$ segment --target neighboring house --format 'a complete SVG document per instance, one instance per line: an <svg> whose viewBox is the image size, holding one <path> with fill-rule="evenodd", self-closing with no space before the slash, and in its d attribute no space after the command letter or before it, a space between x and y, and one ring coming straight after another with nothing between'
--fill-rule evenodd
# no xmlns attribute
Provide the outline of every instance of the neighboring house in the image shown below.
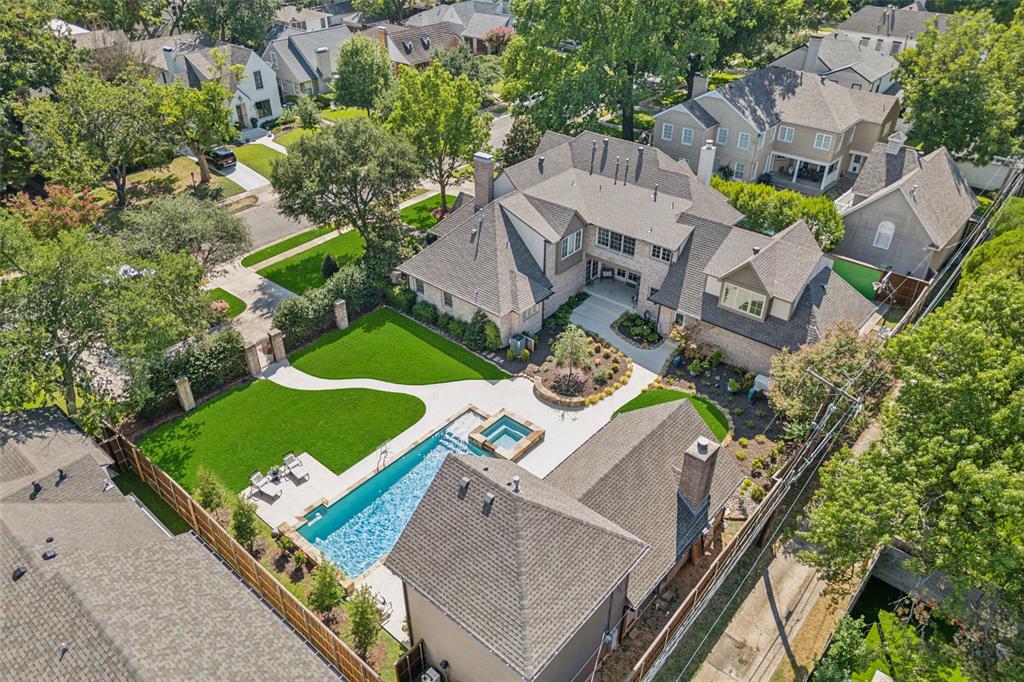
<svg viewBox="0 0 1024 682"><path fill-rule="evenodd" d="M633 308L658 320L659 331L667 334L674 324L698 323L698 335L721 348L726 360L766 374L777 351L817 340L824 331L844 319L860 328L875 307L831 271L831 259L825 258L802 221L772 238L736 226L744 216L729 205L723 196L705 184L711 169L705 166L699 180L688 168L657 149L586 132L575 138L549 132L544 135L535 157L505 169L495 181L491 156L480 152L475 157L475 199L465 201L432 230L439 239L398 267L420 299L436 305L442 311L468 320L478 308L498 325L503 342L515 333L540 331L544 319L593 279L614 279L632 290Z"/></svg>
<svg viewBox="0 0 1024 682"><path fill-rule="evenodd" d="M977 199L952 157L944 147L927 154L903 145L905 135L895 132L886 143L877 143L851 190L837 200L845 225L845 236L835 250L836 254L866 263L885 271L927 280L938 270L959 243L969 219L978 205Z"/></svg>
<svg viewBox="0 0 1024 682"><path fill-rule="evenodd" d="M347 27L340 25L327 28L292 34L269 42L261 57L275 71L281 97L323 93L330 90L333 77L337 70L339 46L353 36Z"/></svg>
<svg viewBox="0 0 1024 682"><path fill-rule="evenodd" d="M144 510L110 483L105 467L113 462L55 407L0 415L0 553L4 575L0 585L1 678L52 680L234 680L250 678L332 680L339 678L298 635L192 533L171 536ZM39 482L40 490L33 494L33 481ZM68 477L58 480L60 468Z"/></svg>
<svg viewBox="0 0 1024 682"><path fill-rule="evenodd" d="M835 28L837 35L870 49L890 55L896 55L903 49L915 47L919 36L934 23L940 33L948 29L955 15L922 11L912 4L904 8L872 6L863 6Z"/></svg>
<svg viewBox="0 0 1024 682"><path fill-rule="evenodd" d="M76 46L94 52L102 50L121 47L127 45L129 41L127 35L120 29L111 30L101 29L102 30L69 33L69 36Z"/></svg>
<svg viewBox="0 0 1024 682"><path fill-rule="evenodd" d="M766 173L774 185L818 196L836 183L845 172L857 173L875 142L883 140L895 129L900 107L898 97L849 88L818 74L768 66L711 91L705 92L655 115L654 145L674 158L684 160L693 168L697 167L703 141L714 140L718 156L714 162L714 168L729 167L734 179L749 182L759 181Z"/></svg>
<svg viewBox="0 0 1024 682"><path fill-rule="evenodd" d="M421 69L430 65L436 52L451 49L460 41L458 25L448 22L441 22L420 27L416 26L380 25L375 28L378 39L387 51L396 75L400 66L405 66Z"/></svg>
<svg viewBox="0 0 1024 682"><path fill-rule="evenodd" d="M744 478L733 458L725 456L690 402L685 400L617 415L542 481L507 460L458 455L448 456L384 564L402 580L412 642L423 640L426 663L440 669L446 660L445 678L453 682L476 680L520 682L588 679L599 658L615 647L642 605L690 557L704 554L702 532L712 524L721 524L725 505Z"/></svg>
<svg viewBox="0 0 1024 682"><path fill-rule="evenodd" d="M182 34L177 36L138 41L131 44L137 50L161 83L182 82L191 87L200 87L203 81L224 75L226 85L233 94L230 104L232 121L241 128L255 127L261 123L277 118L281 115L282 107L274 70L248 48L228 43L206 41L197 34ZM236 77L230 69L236 66L241 67L240 75Z"/></svg>
<svg viewBox="0 0 1024 682"><path fill-rule="evenodd" d="M328 28L331 14L316 7L306 7L300 8L290 4L278 9L273 20L275 25L285 26L302 31L310 31Z"/></svg>
<svg viewBox="0 0 1024 682"><path fill-rule="evenodd" d="M422 27L443 22L449 22L457 26L460 35L476 54L491 54L485 40L489 31L501 27L514 27L515 20L510 12L508 0L467 0L447 5L439 5L415 14L406 21L406 25Z"/></svg>
<svg viewBox="0 0 1024 682"><path fill-rule="evenodd" d="M852 89L889 94L897 94L899 88L892 77L899 63L891 56L857 44L833 34L826 36L814 36L809 39L808 44L795 49L772 62L770 66L819 74L827 79Z"/></svg>
<svg viewBox="0 0 1024 682"><path fill-rule="evenodd" d="M362 31L383 24L389 23L387 19L367 14L354 8L352 0L337 0L333 2L324 2L319 8L330 15L329 25L344 25L353 31Z"/></svg>

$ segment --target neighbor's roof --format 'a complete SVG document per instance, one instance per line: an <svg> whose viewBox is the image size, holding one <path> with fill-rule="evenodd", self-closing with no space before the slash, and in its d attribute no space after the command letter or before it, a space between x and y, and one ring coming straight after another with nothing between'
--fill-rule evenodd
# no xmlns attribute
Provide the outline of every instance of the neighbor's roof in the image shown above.
<svg viewBox="0 0 1024 682"><path fill-rule="evenodd" d="M753 271L769 295L790 302L795 301L809 279L817 270L823 253L805 222L801 219L786 229L771 237L744 230L734 230L725 240L715 255L704 269L704 273L715 278L722 279L741 269L748 268Z"/></svg>
<svg viewBox="0 0 1024 682"><path fill-rule="evenodd" d="M898 66L898 62L892 56L873 49L869 46L860 46L859 43L833 34L823 38L819 51L818 58L830 73L846 69L851 69L870 82L876 81L888 74L892 73Z"/></svg>
<svg viewBox="0 0 1024 682"><path fill-rule="evenodd" d="M487 0L468 0L447 5L440 5L427 9L412 16L405 22L410 26L425 26L442 22L450 22L460 27L458 32L465 37L483 39L490 30L498 27L514 25L514 18L511 14L508 0L491 1Z"/></svg>
<svg viewBox="0 0 1024 682"><path fill-rule="evenodd" d="M721 97L743 115L759 130L763 131L776 124L782 122L836 132L840 132L861 121L881 123L892 109L898 106L898 99L892 96L848 88L816 74L775 67L766 67L702 95L698 99Z"/></svg>
<svg viewBox="0 0 1024 682"><path fill-rule="evenodd" d="M272 41L264 51L264 59L268 61L271 45L278 56L278 71L284 70L292 77L288 80L300 82L328 77L337 70L338 47L352 37L351 32L344 24L323 29L294 33ZM317 51L321 48L327 48L331 73L321 74L317 66Z"/></svg>
<svg viewBox="0 0 1024 682"><path fill-rule="evenodd" d="M978 205L975 195L945 146L925 155L915 149L903 146L897 154L887 154L887 143L877 142L852 187L854 194L868 199L885 192L900 190L917 213L936 246L943 247L957 236ZM860 201L845 213L855 212L865 201Z"/></svg>
<svg viewBox="0 0 1024 682"><path fill-rule="evenodd" d="M304 8L297 7L293 4L288 4L279 8L276 12L274 17L274 21L286 24L290 24L293 22L305 22L307 30L313 30L321 28L321 20L327 20L331 15L319 9L310 7Z"/></svg>
<svg viewBox="0 0 1024 682"><path fill-rule="evenodd" d="M495 653L525 679L533 680L626 576L648 549L644 542L550 484L506 460L452 454L447 457L384 564L476 640ZM511 488L512 476L520 476L521 486L518 495ZM487 504L487 495L493 495L493 503Z"/></svg>
<svg viewBox="0 0 1024 682"><path fill-rule="evenodd" d="M117 29L112 30L108 29L99 29L101 30L90 31L82 33L71 33L70 37L77 47L91 49L102 49L121 45L125 45L129 42L127 37L123 30Z"/></svg>
<svg viewBox="0 0 1024 682"><path fill-rule="evenodd" d="M716 439L688 399L618 414L575 451L546 477L545 481L557 487L650 545L651 550L629 576L628 597L633 604L639 604L687 550L708 522L727 502L744 478L733 456L718 456L711 484L709 507L694 512L678 493L679 477L685 449L700 436Z"/></svg>
<svg viewBox="0 0 1024 682"><path fill-rule="evenodd" d="M0 555L7 575L0 586L0 630L4 633L0 656L0 678L146 680L240 679L253 676L253 652L274 652L259 657L259 674L282 679L337 680L319 658L265 605L190 534L168 537L137 505L113 487L106 489L107 474L99 465L108 458L54 408L0 415ZM64 468L69 478L56 487L57 467ZM28 572L15 582L9 574L20 565ZM32 480L39 480L43 490L32 501ZM54 549L57 557L43 561L41 553Z"/></svg>
<svg viewBox="0 0 1024 682"><path fill-rule="evenodd" d="M879 6L864 6L839 25L836 30L884 36L905 37L915 38L926 30L934 19L940 33L947 30L954 15L906 9L896 9L894 13L894 23L890 31L887 19L889 9Z"/></svg>
<svg viewBox="0 0 1024 682"><path fill-rule="evenodd" d="M388 38L388 53L392 62L414 66L432 61L436 52L449 49L453 42L459 39L460 31L458 25L450 22L441 22L422 26L404 26L390 25L377 27L377 31L386 31Z"/></svg>

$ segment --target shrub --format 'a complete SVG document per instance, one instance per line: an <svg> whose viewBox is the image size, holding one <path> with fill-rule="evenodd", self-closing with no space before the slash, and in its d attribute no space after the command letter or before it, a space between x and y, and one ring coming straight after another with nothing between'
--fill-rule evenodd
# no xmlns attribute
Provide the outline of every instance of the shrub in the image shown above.
<svg viewBox="0 0 1024 682"><path fill-rule="evenodd" d="M612 355L610 351L606 349L602 353L602 357L605 359L610 359Z"/></svg>
<svg viewBox="0 0 1024 682"><path fill-rule="evenodd" d="M721 364L722 360L722 354L720 350L716 349L711 354L708 359L712 367L716 367Z"/></svg>
<svg viewBox="0 0 1024 682"><path fill-rule="evenodd" d="M596 383L600 384L604 384L611 378L613 374L611 370L607 368L602 368L595 371L593 376Z"/></svg>
<svg viewBox="0 0 1024 682"><path fill-rule="evenodd" d="M738 460L743 461L747 459L748 454L746 450L742 449L736 449L735 455Z"/></svg>
<svg viewBox="0 0 1024 682"><path fill-rule="evenodd" d="M765 443L767 439L765 435L763 434L758 434L754 436L755 441L759 444L763 444Z"/></svg>
<svg viewBox="0 0 1024 682"><path fill-rule="evenodd" d="M369 651L376 643L384 616L377 602L376 598L367 585L361 585L352 595L346 605L346 611L349 633L354 651L365 660Z"/></svg>
<svg viewBox="0 0 1024 682"><path fill-rule="evenodd" d="M749 442L749 440L748 439L744 437L740 437L737 442L738 442L739 446L744 448L748 446Z"/></svg>
<svg viewBox="0 0 1024 682"><path fill-rule="evenodd" d="M385 290L385 299L388 304L395 308L403 311L407 313L411 312L412 308L416 301L416 293L404 285L396 285Z"/></svg>
<svg viewBox="0 0 1024 682"><path fill-rule="evenodd" d="M744 408L742 407L736 407L732 409L732 413L734 416L738 416L744 413Z"/></svg>
<svg viewBox="0 0 1024 682"><path fill-rule="evenodd" d="M287 346L293 348L320 334L334 325L333 305L336 299L346 300L350 316L365 312L377 305L382 293L381 283L372 278L359 265L344 266L320 287L310 290L299 296L284 300L278 306L274 315L273 325L284 333Z"/></svg>
<svg viewBox="0 0 1024 682"><path fill-rule="evenodd" d="M754 415L759 418L763 418L767 416L767 412L764 410L759 408L755 410Z"/></svg>
<svg viewBox="0 0 1024 682"><path fill-rule="evenodd" d="M339 266L333 255L327 253L322 264L321 271L322 276L325 281L339 271Z"/></svg>
<svg viewBox="0 0 1024 682"><path fill-rule="evenodd" d="M602 345L598 343L599 344L595 344L593 351L596 355L601 353L603 349Z"/></svg>
<svg viewBox="0 0 1024 682"><path fill-rule="evenodd" d="M646 341L649 343L656 343L660 339L659 335L655 332L649 332L646 337Z"/></svg>
<svg viewBox="0 0 1024 682"><path fill-rule="evenodd" d="M757 428L756 427L756 423L753 419L749 419L745 421L745 426L749 429Z"/></svg>
<svg viewBox="0 0 1024 682"><path fill-rule="evenodd" d="M437 319L437 310L436 306L426 301L419 301L413 306L412 313L416 319L429 324L433 324Z"/></svg>
<svg viewBox="0 0 1024 682"><path fill-rule="evenodd" d="M618 373L620 370L620 366L617 361L612 364L611 369L613 373Z"/></svg>
<svg viewBox="0 0 1024 682"><path fill-rule="evenodd" d="M484 326L484 345L487 350L492 351L497 351L501 346L501 339L500 332L496 324L489 320Z"/></svg>
<svg viewBox="0 0 1024 682"><path fill-rule="evenodd" d="M323 560L312 573L312 584L307 598L310 608L317 613L326 614L342 603L344 592L339 580L337 570L329 561Z"/></svg>
<svg viewBox="0 0 1024 682"><path fill-rule="evenodd" d="M451 320L455 319L451 314L441 312L443 313L439 313L435 322L436 326L442 330L447 331L449 326L450 326Z"/></svg>
<svg viewBox="0 0 1024 682"><path fill-rule="evenodd" d="M767 465L766 461L763 457L759 456L754 459L751 463L752 469L761 470L765 470Z"/></svg>
<svg viewBox="0 0 1024 682"><path fill-rule="evenodd" d="M186 342L150 367L148 387L154 396L147 401L142 413L144 417L151 418L161 415L173 409L177 404L175 389L175 380L182 375L189 378L193 394L198 397L208 394L247 373L244 356L244 343L240 334L232 328Z"/></svg>
<svg viewBox="0 0 1024 682"><path fill-rule="evenodd" d="M230 527L233 537L244 547L251 552L258 533L258 520L255 504L236 497L236 503L232 515Z"/></svg>
<svg viewBox="0 0 1024 682"><path fill-rule="evenodd" d="M554 363L556 358L552 355L550 355L545 358L545 363Z"/></svg>
<svg viewBox="0 0 1024 682"><path fill-rule="evenodd" d="M477 309L467 326L464 337L464 342L466 346L473 350L478 351L484 349L487 343L487 335L486 328L490 321L482 310Z"/></svg>
<svg viewBox="0 0 1024 682"><path fill-rule="evenodd" d="M461 341L465 336L467 327L467 323L460 319L453 317L448 322L447 330L450 336L457 340Z"/></svg>
<svg viewBox="0 0 1024 682"><path fill-rule="evenodd" d="M524 347L520 355L521 360L524 362L528 362L530 358L530 353L529 349Z"/></svg>
<svg viewBox="0 0 1024 682"><path fill-rule="evenodd" d="M305 565L310 562L308 557L303 550L298 550L293 554L292 559L297 566L301 566Z"/></svg>
<svg viewBox="0 0 1024 682"><path fill-rule="evenodd" d="M506 358L509 362L515 359L515 353L513 348L511 345L507 348L506 353Z"/></svg>
<svg viewBox="0 0 1024 682"><path fill-rule="evenodd" d="M285 534L280 534L276 541L280 548L285 552L293 552L296 546L293 540Z"/></svg>
<svg viewBox="0 0 1024 682"><path fill-rule="evenodd" d="M195 484L193 490L193 497L205 510L210 511L222 507L227 499L227 490L221 481L204 466L200 466L197 470Z"/></svg>
<svg viewBox="0 0 1024 682"><path fill-rule="evenodd" d="M761 487L753 484L750 490L750 495L751 499L755 502L760 502L764 499L765 495L765 490Z"/></svg>

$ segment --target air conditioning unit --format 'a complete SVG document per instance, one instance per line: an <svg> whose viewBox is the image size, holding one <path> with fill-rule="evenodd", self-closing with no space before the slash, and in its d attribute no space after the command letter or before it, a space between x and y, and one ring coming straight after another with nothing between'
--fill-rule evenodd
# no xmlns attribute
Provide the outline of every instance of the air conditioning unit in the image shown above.
<svg viewBox="0 0 1024 682"><path fill-rule="evenodd" d="M440 673L436 669L432 667L428 667L421 675L420 682L441 682L442 678Z"/></svg>

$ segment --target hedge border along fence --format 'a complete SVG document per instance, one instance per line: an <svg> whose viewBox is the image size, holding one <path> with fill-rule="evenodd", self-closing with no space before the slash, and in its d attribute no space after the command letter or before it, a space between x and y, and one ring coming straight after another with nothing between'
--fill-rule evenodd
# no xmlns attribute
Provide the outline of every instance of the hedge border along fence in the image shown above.
<svg viewBox="0 0 1024 682"><path fill-rule="evenodd" d="M293 350L335 327L333 307L335 299L345 299L350 319L375 308L383 293L383 286L371 278L360 266L350 265L342 268L328 279L323 286L312 289L301 295L282 301L275 312L273 320L274 326L283 332L287 350Z"/></svg>

